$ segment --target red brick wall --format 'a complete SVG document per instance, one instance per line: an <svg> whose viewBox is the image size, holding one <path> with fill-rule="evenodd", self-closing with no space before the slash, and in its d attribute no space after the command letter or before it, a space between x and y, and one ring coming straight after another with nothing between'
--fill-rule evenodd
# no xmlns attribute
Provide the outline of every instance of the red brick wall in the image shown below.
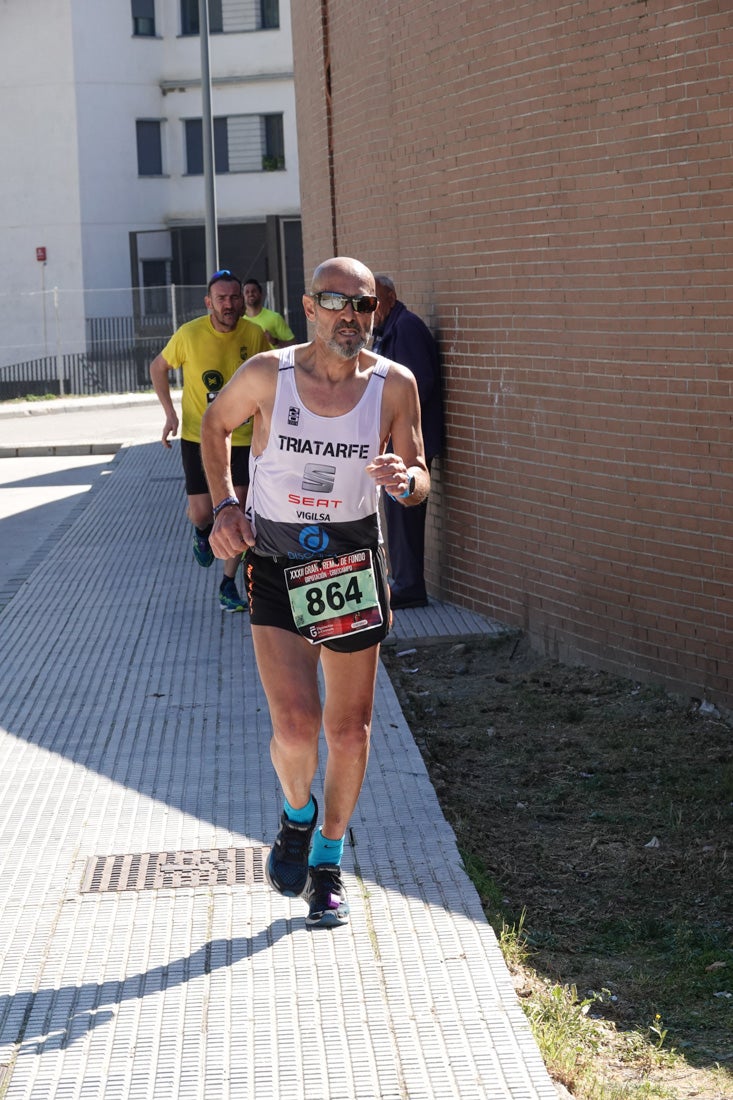
<svg viewBox="0 0 733 1100"><path fill-rule="evenodd" d="M393 274L401 298L428 322L441 343L445 374L448 443L435 477L428 546L431 591L526 630L550 654L622 672L728 706L733 705L732 302L733 11L727 3L660 0L494 3L483 0L328 1L293 5L306 271L335 250ZM326 118L324 26L331 58L331 162Z"/></svg>

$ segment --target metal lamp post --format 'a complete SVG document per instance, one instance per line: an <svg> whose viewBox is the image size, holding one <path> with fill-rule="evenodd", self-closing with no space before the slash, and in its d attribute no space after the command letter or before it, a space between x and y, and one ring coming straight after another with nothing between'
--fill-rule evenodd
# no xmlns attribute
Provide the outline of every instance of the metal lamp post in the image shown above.
<svg viewBox="0 0 733 1100"><path fill-rule="evenodd" d="M214 156L213 121L211 102L211 85L209 39L208 0L199 0L199 24L201 59L203 165L205 198L205 241L207 277L219 268Z"/></svg>

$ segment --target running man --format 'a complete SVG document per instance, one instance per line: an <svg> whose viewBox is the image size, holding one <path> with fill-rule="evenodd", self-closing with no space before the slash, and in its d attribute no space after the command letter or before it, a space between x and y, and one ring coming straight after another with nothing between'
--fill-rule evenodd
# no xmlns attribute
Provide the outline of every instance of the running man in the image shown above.
<svg viewBox="0 0 733 1100"><path fill-rule="evenodd" d="M306 897L308 928L340 926L349 920L349 907L341 872L345 833L359 796L367 765L379 648L390 627L389 595L379 522L379 495L382 488L407 508L422 503L431 485L423 451L417 386L411 370L366 351L377 301L373 273L356 259L337 257L319 265L303 302L306 318L313 327L312 341L256 356L243 365L207 411L202 426L202 453L216 518L209 542L215 555L226 560L243 550L252 633L259 674L267 697L272 725L271 758L285 797L280 827L267 864L267 879L282 895ZM227 458L228 441L237 424L252 416L251 480L244 514L237 505ZM327 749L322 825L312 787L317 768L321 725ZM326 684L323 705L319 693L318 662ZM394 452L384 450L391 437Z"/></svg>

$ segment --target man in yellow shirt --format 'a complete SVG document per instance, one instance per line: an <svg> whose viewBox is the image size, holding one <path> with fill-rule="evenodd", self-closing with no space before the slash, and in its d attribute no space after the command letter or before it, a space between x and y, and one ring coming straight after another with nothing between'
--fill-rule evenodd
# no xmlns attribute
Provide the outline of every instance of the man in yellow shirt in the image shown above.
<svg viewBox="0 0 733 1100"><path fill-rule="evenodd" d="M206 409L243 362L254 354L271 349L263 330L242 316L244 305L241 280L228 269L221 269L209 279L205 303L208 313L179 327L150 366L152 384L165 413L162 441L165 447L171 447L169 436L177 435L179 420L171 398L169 372L178 368L183 370L181 449L188 505L188 516L194 526L193 553L198 564L207 569L213 562L214 555L209 545L209 537L215 516L201 461L200 448L201 420ZM237 501L244 507L249 479L249 451L252 433L252 421L247 421L232 432L231 468ZM224 561L224 575L219 592L220 606L227 612L245 611L247 605L238 592L235 580L240 555Z"/></svg>
<svg viewBox="0 0 733 1100"><path fill-rule="evenodd" d="M294 344L295 340L294 334L280 314L263 306L263 292L261 284L255 278L250 278L243 284L243 291L245 306L245 314L248 319L262 328L273 348L281 348Z"/></svg>

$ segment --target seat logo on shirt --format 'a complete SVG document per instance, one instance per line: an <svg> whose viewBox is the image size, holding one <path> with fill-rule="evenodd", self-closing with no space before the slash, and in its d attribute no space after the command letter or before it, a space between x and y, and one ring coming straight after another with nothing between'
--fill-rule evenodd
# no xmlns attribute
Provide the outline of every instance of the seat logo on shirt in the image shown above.
<svg viewBox="0 0 733 1100"><path fill-rule="evenodd" d="M304 491L323 494L330 494L334 486L336 467L321 464L307 463L305 467L301 487Z"/></svg>

